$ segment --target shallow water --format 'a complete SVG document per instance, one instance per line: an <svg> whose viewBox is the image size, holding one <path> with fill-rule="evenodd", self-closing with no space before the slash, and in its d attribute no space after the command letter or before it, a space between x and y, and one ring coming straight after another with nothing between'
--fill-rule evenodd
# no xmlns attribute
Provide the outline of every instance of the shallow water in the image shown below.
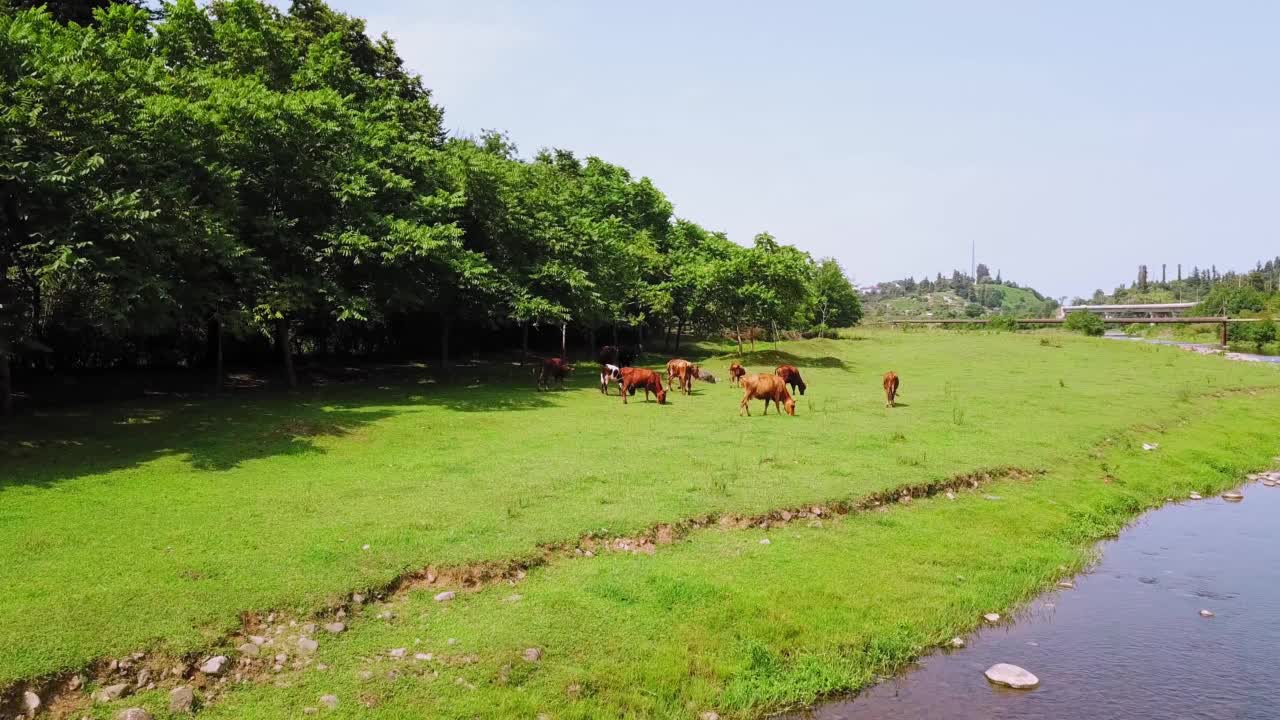
<svg viewBox="0 0 1280 720"><path fill-rule="evenodd" d="M1104 336L1109 339L1127 340L1179 347L1204 354L1219 354L1222 350L1221 345L1215 344L1186 342L1155 338L1146 338L1129 336L1117 331L1108 331ZM1236 352L1227 352L1222 354L1228 359L1242 361L1274 363L1280 364L1280 356L1265 355Z"/></svg>
<svg viewBox="0 0 1280 720"><path fill-rule="evenodd" d="M886 680L851 700L834 702L791 718L844 719L1048 720L1154 718L1209 720L1275 720L1280 717L1280 487L1245 486L1243 502L1228 502L1217 498L1179 503L1147 514L1117 539L1104 544L1101 562L1089 573L1075 579L1075 589L1057 591L1042 597L1010 624L989 628L967 638L968 648L931 655L901 677ZM1029 692L998 688L987 683L982 671L1000 661L1022 666L1039 677L1041 686ZM1200 609L1210 609L1216 616L1201 618Z"/></svg>

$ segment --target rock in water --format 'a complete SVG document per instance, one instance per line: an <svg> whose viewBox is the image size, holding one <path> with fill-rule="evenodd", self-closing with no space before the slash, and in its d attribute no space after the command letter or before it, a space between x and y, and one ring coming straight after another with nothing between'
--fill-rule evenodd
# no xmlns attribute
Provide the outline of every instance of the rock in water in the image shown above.
<svg viewBox="0 0 1280 720"><path fill-rule="evenodd" d="M178 714L184 714L192 712L194 701L194 693L190 687L182 686L169 691L169 709L171 713Z"/></svg>
<svg viewBox="0 0 1280 720"><path fill-rule="evenodd" d="M1074 584L1070 581L1061 581L1057 583L1058 588L1069 589L1074 589Z"/></svg>
<svg viewBox="0 0 1280 720"><path fill-rule="evenodd" d="M964 648L966 644L964 640L959 637L953 637L949 642L949 646L957 649Z"/></svg>
<svg viewBox="0 0 1280 720"><path fill-rule="evenodd" d="M998 663L987 669L984 674L990 682L1017 689L1030 689L1038 686L1039 680L1035 675L1020 667L1004 663Z"/></svg>
<svg viewBox="0 0 1280 720"><path fill-rule="evenodd" d="M117 720L153 720L153 716L144 709L135 707L127 709L117 715Z"/></svg>
<svg viewBox="0 0 1280 720"><path fill-rule="evenodd" d="M1198 500L1202 499L1202 497L1199 493L1193 492L1189 493L1189 498L1193 500Z"/></svg>
<svg viewBox="0 0 1280 720"><path fill-rule="evenodd" d="M1210 617L1214 617L1215 615L1213 612L1207 609L1203 609L1199 611L1200 616L1208 618Z"/></svg>
<svg viewBox="0 0 1280 720"><path fill-rule="evenodd" d="M1229 501L1233 502L1237 502L1242 501L1244 498L1243 494L1232 492L1222 494L1223 499Z"/></svg>
<svg viewBox="0 0 1280 720"><path fill-rule="evenodd" d="M983 617L987 622L992 623L997 623L1002 618L998 613L986 613Z"/></svg>

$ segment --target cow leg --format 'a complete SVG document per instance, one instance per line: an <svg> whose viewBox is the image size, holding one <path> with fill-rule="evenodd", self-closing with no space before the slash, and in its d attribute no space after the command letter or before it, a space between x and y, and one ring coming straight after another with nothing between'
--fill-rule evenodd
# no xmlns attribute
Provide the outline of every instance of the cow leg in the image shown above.
<svg viewBox="0 0 1280 720"><path fill-rule="evenodd" d="M744 410L746 414L750 418L749 403L749 399L746 397L744 397L740 404L740 417L742 414Z"/></svg>
<svg viewBox="0 0 1280 720"><path fill-rule="evenodd" d="M628 387L625 381L619 383L623 403L627 405L627 391Z"/></svg>

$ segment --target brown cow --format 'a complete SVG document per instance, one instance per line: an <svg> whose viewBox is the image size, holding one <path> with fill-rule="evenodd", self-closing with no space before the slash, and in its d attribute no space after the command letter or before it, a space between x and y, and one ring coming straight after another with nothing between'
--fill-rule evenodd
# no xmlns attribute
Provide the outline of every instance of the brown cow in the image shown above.
<svg viewBox="0 0 1280 720"><path fill-rule="evenodd" d="M667 364L667 384L669 391L674 380L680 380L680 389L683 394L691 394L692 381L699 371L699 367L683 359L672 359Z"/></svg>
<svg viewBox="0 0 1280 720"><path fill-rule="evenodd" d="M745 369L739 362L733 361L729 367L730 383L731 386L739 386L741 379L747 374Z"/></svg>
<svg viewBox="0 0 1280 720"><path fill-rule="evenodd" d="M883 377L883 386L887 400L887 407L895 407L895 400L900 383L899 378L894 371L888 371Z"/></svg>
<svg viewBox="0 0 1280 720"><path fill-rule="evenodd" d="M539 391L549 389L549 380L556 380L562 389L565 377L575 369L563 358L556 357L545 359L538 377L537 386Z"/></svg>
<svg viewBox="0 0 1280 720"><path fill-rule="evenodd" d="M637 389L642 387L645 391L646 402L650 392L655 393L659 404L665 404L666 394L660 374L645 368L624 367L620 369L621 381L620 385L623 402L627 405L627 397Z"/></svg>
<svg viewBox="0 0 1280 720"><path fill-rule="evenodd" d="M793 393L798 387L800 396L805 395L806 385L802 379L798 369L792 365L780 365L775 370L775 375L783 379L789 386Z"/></svg>
<svg viewBox="0 0 1280 720"><path fill-rule="evenodd" d="M766 416L769 403L772 399L780 415L783 409L790 415L795 416L795 404L787 389L785 382L779 377L762 373L756 375L743 378L742 383L744 394L740 404L740 416L743 411L750 417L749 402L753 399L763 399L765 403L765 414Z"/></svg>

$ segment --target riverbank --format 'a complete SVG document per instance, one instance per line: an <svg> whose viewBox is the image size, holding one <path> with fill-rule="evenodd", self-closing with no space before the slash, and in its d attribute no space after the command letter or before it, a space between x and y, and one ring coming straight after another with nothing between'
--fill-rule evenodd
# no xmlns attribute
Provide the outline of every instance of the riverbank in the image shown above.
<svg viewBox="0 0 1280 720"><path fill-rule="evenodd" d="M142 666L157 687L96 707L69 693L63 712L107 717L132 703L162 714L170 688L194 684L209 717L291 717L332 694L340 710L384 717L634 716L754 716L861 686L979 622L980 613L1010 608L1089 560L1090 543L1173 493L1212 491L1271 460L1278 379L1273 370L1165 349L1062 336L960 333L862 333L859 340L798 342L747 359L755 371L793 357L810 383L797 417L737 418L737 391L720 383L664 406L604 399L585 377L568 392L538 394L525 386L332 388L288 411L280 405L153 407L146 423L111 424L7 457L27 481L2 486L17 560L0 571L26 570L0 605L6 672L29 676L104 658L86 677L91 688L136 680ZM878 389L879 374L890 367L903 376L904 406L887 411ZM619 449L615 435L592 433L604 418L652 445ZM212 676L194 670L215 651L230 658L226 673ZM352 603L351 590L389 588L386 604ZM980 482L978 489L922 497L952 479ZM903 491L914 499L866 509L864 499ZM142 651L125 671L106 662ZM341 607L343 632L325 633ZM163 674L180 661L188 665L181 678ZM272 642L251 655L252 635Z"/></svg>

